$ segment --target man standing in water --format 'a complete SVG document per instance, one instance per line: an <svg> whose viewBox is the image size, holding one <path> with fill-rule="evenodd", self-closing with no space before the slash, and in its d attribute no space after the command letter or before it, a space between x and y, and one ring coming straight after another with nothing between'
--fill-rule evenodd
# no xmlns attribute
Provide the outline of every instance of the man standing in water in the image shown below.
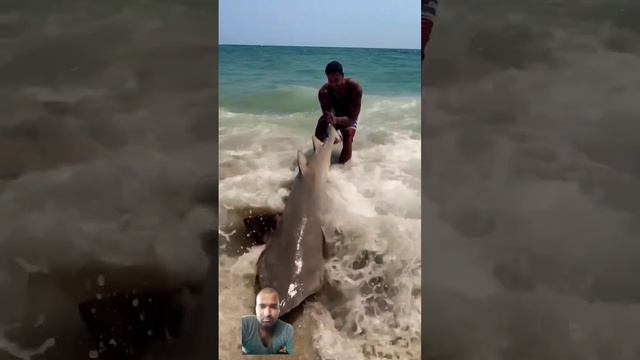
<svg viewBox="0 0 640 360"><path fill-rule="evenodd" d="M328 124L332 124L339 132L342 136L343 147L340 156L339 161L342 165L351 159L352 151L352 145L356 130L358 117L360 112L363 91L361 86L355 81L350 78L345 78L342 65L338 61L333 61L326 65L325 72L328 81L319 90L318 97L323 115L319 119L316 126L315 135L319 140L324 141L328 136L327 132Z"/></svg>
<svg viewBox="0 0 640 360"><path fill-rule="evenodd" d="M280 311L279 300L279 296L276 290L271 288L264 288L256 295L256 315L248 315L242 317L242 353L246 355L273 354L293 354L293 326L278 319Z"/></svg>

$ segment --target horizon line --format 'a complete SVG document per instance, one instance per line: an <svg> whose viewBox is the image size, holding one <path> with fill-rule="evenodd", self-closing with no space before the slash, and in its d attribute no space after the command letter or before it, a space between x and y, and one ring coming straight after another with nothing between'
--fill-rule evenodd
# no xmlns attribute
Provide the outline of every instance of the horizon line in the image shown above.
<svg viewBox="0 0 640 360"><path fill-rule="evenodd" d="M337 48L360 49L370 49L393 50L420 50L420 48L401 48L379 47L373 47L351 46L332 46L310 45L293 45L271 44L248 44L226 43L219 43L218 46L260 46L269 47L267 46L276 47L302 47L325 48Z"/></svg>

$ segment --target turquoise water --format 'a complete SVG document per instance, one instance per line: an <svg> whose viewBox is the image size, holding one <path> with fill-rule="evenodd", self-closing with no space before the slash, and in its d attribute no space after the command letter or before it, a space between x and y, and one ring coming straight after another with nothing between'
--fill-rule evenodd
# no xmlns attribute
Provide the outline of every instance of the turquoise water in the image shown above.
<svg viewBox="0 0 640 360"><path fill-rule="evenodd" d="M317 91L327 81L323 70L328 62L336 60L342 63L346 77L351 77L362 85L365 95L382 96L420 96L420 55L418 50L349 48L222 45L219 48L219 77L220 107L226 111L260 114L278 114L313 111L318 108Z"/></svg>

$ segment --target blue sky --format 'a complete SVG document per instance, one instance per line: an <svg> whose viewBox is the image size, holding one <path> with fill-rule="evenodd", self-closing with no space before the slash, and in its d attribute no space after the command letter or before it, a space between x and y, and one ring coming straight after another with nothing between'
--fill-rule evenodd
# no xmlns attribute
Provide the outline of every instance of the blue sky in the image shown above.
<svg viewBox="0 0 640 360"><path fill-rule="evenodd" d="M420 0L415 0L219 0L219 44L319 46L419 49L420 45Z"/></svg>

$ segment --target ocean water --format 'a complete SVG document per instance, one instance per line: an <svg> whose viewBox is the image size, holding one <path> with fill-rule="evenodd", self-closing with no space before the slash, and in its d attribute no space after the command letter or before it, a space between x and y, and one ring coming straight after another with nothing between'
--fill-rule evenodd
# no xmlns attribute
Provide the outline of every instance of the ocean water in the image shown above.
<svg viewBox="0 0 640 360"><path fill-rule="evenodd" d="M421 220L420 203L420 130L420 55L418 50L253 46L222 45L219 49L219 227L219 317L219 346L221 359L235 359L239 353L240 315L254 313L253 283L257 258L264 247L248 244L242 218L251 214L282 212L295 173L296 152L311 149L311 138L320 112L316 93L325 81L324 68L331 59L343 63L345 74L362 84L364 92L352 159L346 167L335 166L330 170L327 195L332 204L328 220L331 231L328 240L333 256L326 267L329 288L304 306L303 314L296 322L297 350L309 358L334 359L372 359L383 356L405 359L420 359L420 226Z"/></svg>
<svg viewBox="0 0 640 360"><path fill-rule="evenodd" d="M180 289L185 283L203 284L209 263L201 237L217 227L215 200L205 194L217 192L216 106L211 106L217 95L215 72L216 38L210 27L216 22L215 8L206 1L137 1L88 2L67 0L54 3L46 1L3 1L0 5L0 221L0 359L84 359L101 350L92 340L78 313L79 302L110 297L112 292ZM151 341L148 355L156 359L194 358L199 338L187 330L187 335L169 342ZM109 347L114 342L107 338L102 344ZM147 314L146 321L157 321Z"/></svg>
<svg viewBox="0 0 640 360"><path fill-rule="evenodd" d="M425 256L423 274L425 300L423 337L428 359L638 359L640 350L635 334L640 330L640 284L637 280L639 259L640 215L640 30L638 2L626 1L488 1L479 7L469 2L452 0L441 3L423 71L424 176L423 183Z"/></svg>

